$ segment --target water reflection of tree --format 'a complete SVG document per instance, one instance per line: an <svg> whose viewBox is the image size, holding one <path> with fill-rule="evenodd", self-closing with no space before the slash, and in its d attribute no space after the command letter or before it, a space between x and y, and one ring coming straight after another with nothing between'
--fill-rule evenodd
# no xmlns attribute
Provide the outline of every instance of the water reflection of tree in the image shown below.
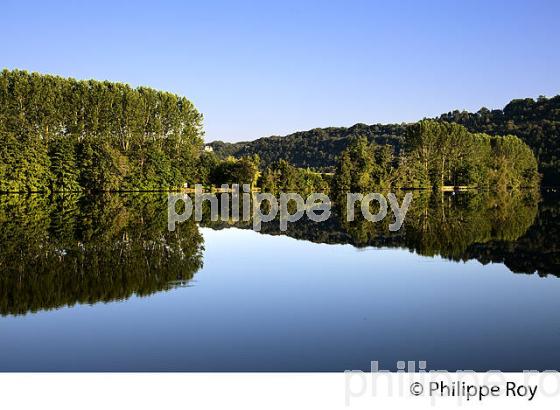
<svg viewBox="0 0 560 410"><path fill-rule="evenodd" d="M133 194L124 196L110 195L93 198L26 196L13 195L0 197L0 314L17 314L81 303L105 302L127 298L134 294L142 296L170 288L170 281L189 280L202 265L202 238L194 221L183 223L173 233L167 230L166 196Z"/></svg>
<svg viewBox="0 0 560 410"><path fill-rule="evenodd" d="M465 253L469 245L486 243L492 240L507 241L515 241L523 235L533 223L537 214L538 206L538 195L533 193L514 191L503 194L491 193L470 193L459 195L443 195L419 196L409 211L404 227L407 247L414 250L420 254L429 256L440 255L455 260L465 260Z"/></svg>
<svg viewBox="0 0 560 410"><path fill-rule="evenodd" d="M489 192L470 192L457 194L433 193L425 191L415 191L402 228L396 232L389 232L388 225L394 221L391 213L383 222L374 223L364 220L360 213L354 222L347 222L343 211L341 218L341 228L349 234L353 244L357 246L380 246L405 247L422 255L429 256L440 255L453 260L465 260L465 253L468 247L475 243L485 243L492 240L514 241L521 237L534 222L538 208L538 193L514 191L500 194ZM402 201L403 192L399 201Z"/></svg>
<svg viewBox="0 0 560 410"><path fill-rule="evenodd" d="M344 211L345 204L335 206L331 219L320 223L313 222L304 217L299 222L288 224L287 232L280 232L278 220L262 224L261 233L275 235L287 235L295 238L319 243L338 244L351 244L357 247L381 247L404 248L425 256L439 256L456 261L476 259L483 263L494 262L505 263L512 271L517 272L560 275L560 251L557 244L560 233L560 208L557 200L541 201L540 193L532 191L489 192L435 193L427 191L413 191L414 197L401 230L392 233L388 228L394 219L390 211L386 219L375 223L364 220L357 206L354 222L348 222ZM217 229L233 226L240 228L251 228L251 221L242 222L212 222L207 219L202 224ZM404 191L396 195L402 204Z"/></svg>
<svg viewBox="0 0 560 410"><path fill-rule="evenodd" d="M514 242L503 240L493 240L483 244L472 244L465 253L465 258L475 258L483 263L495 262L504 263L512 272L521 273L537 273L542 276L550 274L560 276L560 239L560 196L556 194L547 194L539 205L539 211L534 222L524 235L519 238ZM512 223L507 221L503 224Z"/></svg>
<svg viewBox="0 0 560 410"><path fill-rule="evenodd" d="M166 195L127 194L102 196L94 198L27 196L12 195L0 197L0 314L17 314L81 303L105 302L127 298L134 294L141 296L168 289L189 280L202 265L203 240L194 221L179 223L173 233L167 230ZM358 247L401 247L428 256L440 255L453 260L476 259L483 263L494 262L504 263L514 272L560 275L560 208L558 198L541 200L536 192L436 194L416 191L401 231L389 232L388 225L394 221L391 214L381 223L368 222L359 217L353 222L347 222L339 207L334 207L332 217L319 224L304 218L297 223L290 223L286 232L280 232L278 221L263 223L261 233L288 236L317 243L348 244ZM207 209L202 225L217 229L228 227L251 228L252 221L211 222Z"/></svg>

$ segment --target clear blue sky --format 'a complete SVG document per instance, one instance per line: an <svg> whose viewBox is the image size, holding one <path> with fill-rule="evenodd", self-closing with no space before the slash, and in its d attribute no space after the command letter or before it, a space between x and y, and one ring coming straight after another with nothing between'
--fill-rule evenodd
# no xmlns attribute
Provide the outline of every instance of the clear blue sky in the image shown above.
<svg viewBox="0 0 560 410"><path fill-rule="evenodd" d="M0 66L81 78L105 79L155 87L183 95L192 100L205 117L206 140L222 139L227 141L246 140L324 126L348 126L358 122L370 123L407 122L457 109L500 108L512 98L560 94L560 1L548 1L308 1L138 1L122 2L112 1L72 2L3 0L0 13Z"/></svg>

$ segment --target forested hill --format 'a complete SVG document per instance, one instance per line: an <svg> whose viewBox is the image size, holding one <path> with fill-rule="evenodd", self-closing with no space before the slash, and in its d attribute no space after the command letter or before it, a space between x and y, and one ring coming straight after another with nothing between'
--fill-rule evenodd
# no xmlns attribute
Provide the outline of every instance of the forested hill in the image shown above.
<svg viewBox="0 0 560 410"><path fill-rule="evenodd" d="M307 167L321 169L333 169L340 154L349 144L354 136L366 136L370 141L374 141L379 144L390 144L398 149L402 144L405 132L406 125L387 125L377 124L373 125L357 124L349 128L341 127L319 128L294 133L283 137L279 136L265 137L249 142L227 143L220 141L216 141L209 144L219 157L233 156L238 157L256 154L260 156L262 166L266 167L283 158L297 167Z"/></svg>
<svg viewBox="0 0 560 410"><path fill-rule="evenodd" d="M265 167L283 158L297 167L308 167L324 170L333 170L338 156L349 144L353 137L364 136L378 144L392 144L398 152L404 140L406 124L369 125L357 124L351 127L334 127L298 132L282 137L276 136L261 138L250 142L228 143L216 141L209 144L219 157L233 156L238 157L258 154L261 158L261 166ZM543 185L560 185L560 95L552 98L539 97L536 101L530 98L513 100L502 109L492 110L484 108L475 113L456 111L441 115L438 119L461 124L472 132L483 132L493 135L503 135L510 134L518 136L532 148L539 162L539 168L544 177Z"/></svg>

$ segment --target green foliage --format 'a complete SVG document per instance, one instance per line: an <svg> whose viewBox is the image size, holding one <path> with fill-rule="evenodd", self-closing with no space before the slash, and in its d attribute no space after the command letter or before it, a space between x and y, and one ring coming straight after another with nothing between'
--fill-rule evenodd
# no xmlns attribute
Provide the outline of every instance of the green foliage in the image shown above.
<svg viewBox="0 0 560 410"><path fill-rule="evenodd" d="M257 153L261 156L263 168L269 166L273 163L283 159L298 167L310 167L316 170L333 171L341 154L357 136L365 136L369 142L378 145L391 145L396 156L405 144L408 127L404 124L371 125L357 124L349 128L327 128L298 132L282 137L274 136L249 142L229 143L218 141L209 144L219 157L233 156L238 157ZM539 97L536 101L530 98L510 101L503 110L490 110L483 108L476 113L455 111L439 116L440 120L465 126L472 133L484 133L492 136L509 135L517 136L531 148L539 164L539 171L543 176L543 185L560 185L560 95L552 98ZM400 177L406 181L409 177L405 174ZM460 174L458 169L455 175L459 178ZM470 181L475 176L466 176Z"/></svg>
<svg viewBox="0 0 560 410"><path fill-rule="evenodd" d="M117 191L124 188L124 178L119 166L121 162L126 160L126 157L121 156L119 152L108 144L97 139L88 137L80 145L78 160L81 170L81 186L92 191Z"/></svg>
<svg viewBox="0 0 560 410"><path fill-rule="evenodd" d="M204 151L200 156L197 165L197 181L203 184L208 185L213 184L213 178L215 170L218 168L220 161L216 155L212 152L208 152Z"/></svg>
<svg viewBox="0 0 560 410"><path fill-rule="evenodd" d="M287 161L281 160L280 161L265 169L261 177L260 184L262 191L274 193L286 192L296 192L308 195L314 192L328 192L329 188L329 183L325 180L321 174L307 169L297 168L291 165Z"/></svg>
<svg viewBox="0 0 560 410"><path fill-rule="evenodd" d="M50 187L50 191L57 192L80 191L80 174L77 161L77 146L76 141L69 138L65 138L55 137L49 145L50 171L51 180Z"/></svg>
<svg viewBox="0 0 560 410"><path fill-rule="evenodd" d="M408 157L408 162L412 164L417 163L412 167L423 169L418 179L426 182L426 176L429 183L427 187L442 187L448 185L454 186L467 185L473 185L473 181L469 180L469 170L474 164L477 142L483 143L471 134L463 127L456 124L440 122L429 120L424 120L408 127L405 148L403 155Z"/></svg>
<svg viewBox="0 0 560 410"><path fill-rule="evenodd" d="M535 157L529 147L518 138L510 135L502 138L498 137L494 137L491 141L492 145L491 159L490 163L492 168L491 179L492 183L500 189L531 187L539 183L540 177L537 170L538 165Z"/></svg>
<svg viewBox="0 0 560 410"><path fill-rule="evenodd" d="M402 143L406 125L387 125L377 124L373 125L357 124L350 128L336 127L297 132L286 136L275 136L262 138L249 142L227 143L220 141L216 141L209 144L220 158L225 158L229 156L239 157L257 154L261 157L261 164L263 168L268 167L282 159L299 168L308 168L322 172L332 172L335 168L340 155L348 146L353 139L359 136L364 136L371 142L381 145L389 144L397 149Z"/></svg>
<svg viewBox="0 0 560 410"><path fill-rule="evenodd" d="M431 120L424 120L408 127L405 147L401 152L399 158L395 160L391 146L378 146L371 144L363 137L357 139L341 154L333 182L334 192L340 195L347 192L365 192L393 187L398 188L440 188L446 186L462 186L499 189L503 190L537 186L539 182L536 160L529 147L515 136L493 137L482 134L471 134L461 125Z"/></svg>
<svg viewBox="0 0 560 410"><path fill-rule="evenodd" d="M229 184L248 184L252 186L255 184L258 174L259 161L258 156L251 158L243 157L238 160L232 157L231 157L219 162L212 175L211 179L214 185Z"/></svg>
<svg viewBox="0 0 560 410"><path fill-rule="evenodd" d="M389 145L380 146L368 143L367 137L360 136L354 140L342 154L338 163L333 182L333 190L338 195L348 192L367 192L377 188L386 188L392 185L395 174L394 164L395 160L392 147Z"/></svg>
<svg viewBox="0 0 560 410"><path fill-rule="evenodd" d="M26 137L16 136L16 134L0 131L0 192L15 191L44 191L48 189L49 185L49 171L50 161L47 152L47 147L44 141Z"/></svg>
<svg viewBox="0 0 560 410"><path fill-rule="evenodd" d="M213 152L204 152L201 156L198 167L199 182L203 183L204 185L218 187L224 184L232 185L233 184L247 184L254 188L259 176L259 164L260 160L258 155L236 159L230 156L224 160L219 160Z"/></svg>
<svg viewBox="0 0 560 410"><path fill-rule="evenodd" d="M142 87L134 89L125 84L94 81L80 81L16 70L12 71L5 70L0 73L0 136L2 144L0 151L0 191L88 191L166 189L178 187L196 180L196 166L202 147L202 117L188 100L173 94Z"/></svg>
<svg viewBox="0 0 560 410"><path fill-rule="evenodd" d="M552 98L540 97L536 100L530 98L513 100L501 110L490 110L483 108L474 113L455 111L443 115L439 118L444 121L457 123L462 125L472 132L482 132L493 136L504 135L513 135L518 137L531 148L539 164L539 171L543 176L543 185L560 185L560 95Z"/></svg>

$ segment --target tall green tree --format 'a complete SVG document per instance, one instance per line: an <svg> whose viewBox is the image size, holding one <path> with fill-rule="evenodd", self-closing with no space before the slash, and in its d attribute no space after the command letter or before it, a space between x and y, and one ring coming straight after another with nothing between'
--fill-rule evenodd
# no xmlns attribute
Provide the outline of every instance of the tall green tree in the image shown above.
<svg viewBox="0 0 560 410"><path fill-rule="evenodd" d="M81 81L17 70L0 72L0 137L3 143L0 155L0 191L75 191L165 189L176 188L197 179L196 167L202 148L202 117L190 101L180 96L143 87L134 89L125 84L91 80Z"/></svg>

